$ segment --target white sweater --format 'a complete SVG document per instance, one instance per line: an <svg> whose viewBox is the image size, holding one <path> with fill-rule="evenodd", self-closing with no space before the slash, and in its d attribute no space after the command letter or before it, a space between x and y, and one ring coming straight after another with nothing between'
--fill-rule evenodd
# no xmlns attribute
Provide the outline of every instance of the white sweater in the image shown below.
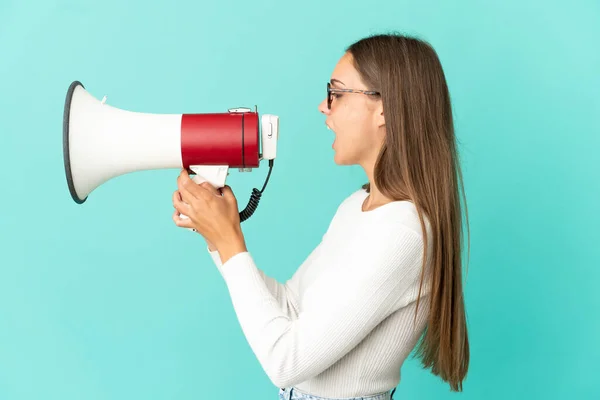
<svg viewBox="0 0 600 400"><path fill-rule="evenodd" d="M366 396L391 390L399 383L401 366L413 349L425 326L429 303L428 274L424 279L416 325L413 324L420 279L423 247L422 232L414 204L407 201L396 201L366 212L362 211L362 204L368 194L362 188L346 198L338 208L322 240L284 285L268 276L256 266L249 251L237 254L222 265L218 253L209 251L226 282L238 320L250 346L268 377L279 388L294 387L305 393L326 397L347 397ZM425 218L427 229L430 235L429 219ZM429 254L431 258L431 239L429 235Z"/></svg>

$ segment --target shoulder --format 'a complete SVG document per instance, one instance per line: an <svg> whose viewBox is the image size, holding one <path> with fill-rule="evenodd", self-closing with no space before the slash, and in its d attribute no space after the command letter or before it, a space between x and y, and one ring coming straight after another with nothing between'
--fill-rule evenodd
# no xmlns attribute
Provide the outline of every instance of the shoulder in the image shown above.
<svg viewBox="0 0 600 400"><path fill-rule="evenodd" d="M416 205L410 201L392 201L370 212L363 214L366 224L361 227L365 232L363 237L365 241L379 241L387 248L389 252L406 255L408 252L416 256L426 251L428 259L430 258L433 250L433 234L431 224L427 215L424 212L422 216L424 226L422 226L418 211Z"/></svg>
<svg viewBox="0 0 600 400"><path fill-rule="evenodd" d="M343 224L347 226L349 224L359 229L363 230L367 234L373 235L374 231L379 232L384 235L402 232L415 236L424 242L424 232L416 205L410 201L393 201L368 212L362 212L362 203L368 195L365 189L361 189L351 191L344 194L336 211L332 222L336 220L344 221ZM422 217L429 240L432 236L431 224L427 215L423 213ZM431 243L431 239L427 242Z"/></svg>
<svg viewBox="0 0 600 400"><path fill-rule="evenodd" d="M430 260L433 254L433 232L429 217L422 212L423 226L422 225L416 205L410 201L398 201L387 204L378 217L379 220L377 226L382 230L381 234L389 237L392 243L391 247L398 249L400 248L406 250L406 245L412 246L412 250L415 256L419 253L419 264L421 260L420 255L424 250L427 255L427 259Z"/></svg>
<svg viewBox="0 0 600 400"><path fill-rule="evenodd" d="M374 230L383 234L400 231L412 233L423 240L423 229L416 205L410 201L392 201L367 212L362 212L362 203L368 195L365 189L359 189L345 193L335 213L334 219L342 220L347 225L349 224L356 228L364 230L372 235ZM431 236L431 225L428 216L423 213L422 217L426 232Z"/></svg>
<svg viewBox="0 0 600 400"><path fill-rule="evenodd" d="M361 204L361 203L368 194L365 189L359 188L361 189L350 191L351 192L346 192L342 194L342 199L338 207L337 212L338 212L346 208L353 208L357 205Z"/></svg>
<svg viewBox="0 0 600 400"><path fill-rule="evenodd" d="M402 225L405 228L415 232L419 236L423 237L423 229L419 215L418 209L414 203L410 201L399 201L390 203L391 206L386 210L384 217ZM431 234L431 225L428 216L424 213L422 213L423 222L428 233Z"/></svg>

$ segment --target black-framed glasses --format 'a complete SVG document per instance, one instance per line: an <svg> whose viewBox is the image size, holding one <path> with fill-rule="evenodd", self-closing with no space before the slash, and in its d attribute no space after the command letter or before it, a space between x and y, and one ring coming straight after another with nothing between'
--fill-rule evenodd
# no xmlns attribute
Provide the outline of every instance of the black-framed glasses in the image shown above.
<svg viewBox="0 0 600 400"><path fill-rule="evenodd" d="M369 95L380 95L380 92L376 91L362 90L360 89L332 88L330 82L327 82L327 105L328 109L331 109L331 105L333 100L333 93L357 93Z"/></svg>

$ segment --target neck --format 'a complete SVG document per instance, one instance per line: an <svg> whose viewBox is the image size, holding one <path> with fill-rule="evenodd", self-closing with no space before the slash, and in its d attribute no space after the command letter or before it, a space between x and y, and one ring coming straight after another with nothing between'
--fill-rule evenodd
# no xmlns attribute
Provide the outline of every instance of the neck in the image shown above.
<svg viewBox="0 0 600 400"><path fill-rule="evenodd" d="M378 188L375 183L374 176L374 163L367 165L363 165L368 180L370 184L370 192L363 205L363 209L366 211L377 207L387 203L391 201L391 199L385 197Z"/></svg>

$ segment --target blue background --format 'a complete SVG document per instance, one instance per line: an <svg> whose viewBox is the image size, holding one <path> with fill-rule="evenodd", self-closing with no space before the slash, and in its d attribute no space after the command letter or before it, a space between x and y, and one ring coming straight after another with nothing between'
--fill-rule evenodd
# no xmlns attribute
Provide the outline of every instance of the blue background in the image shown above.
<svg viewBox="0 0 600 400"><path fill-rule="evenodd" d="M224 112L231 107L258 105L259 112L280 115L281 123L278 157L267 189L256 214L243 225L248 246L260 268L281 281L288 279L321 237L340 201L366 181L361 168L335 166L331 146L333 138L317 108L336 62L348 44L368 34L399 31L430 40L440 55L451 91L468 200L472 245L465 286L472 356L464 393L456 394L412 359L404 365L396 399L600 399L598 376L600 353L600 254L599 237L600 155L600 2L593 0L568 2L532 1L327 1L280 2L272 1L122 1L0 0L0 396L0 400L59 399L276 399L278 390L265 375L246 342L232 308L225 283L207 254L201 237L173 225L171 197L179 170L142 171L115 178L94 191L84 206L73 203L67 189L62 158L62 115L66 91L72 80L80 80L94 96L122 109L162 113ZM228 181L243 206L253 187L261 187L268 170L265 162L250 174L233 170Z"/></svg>

